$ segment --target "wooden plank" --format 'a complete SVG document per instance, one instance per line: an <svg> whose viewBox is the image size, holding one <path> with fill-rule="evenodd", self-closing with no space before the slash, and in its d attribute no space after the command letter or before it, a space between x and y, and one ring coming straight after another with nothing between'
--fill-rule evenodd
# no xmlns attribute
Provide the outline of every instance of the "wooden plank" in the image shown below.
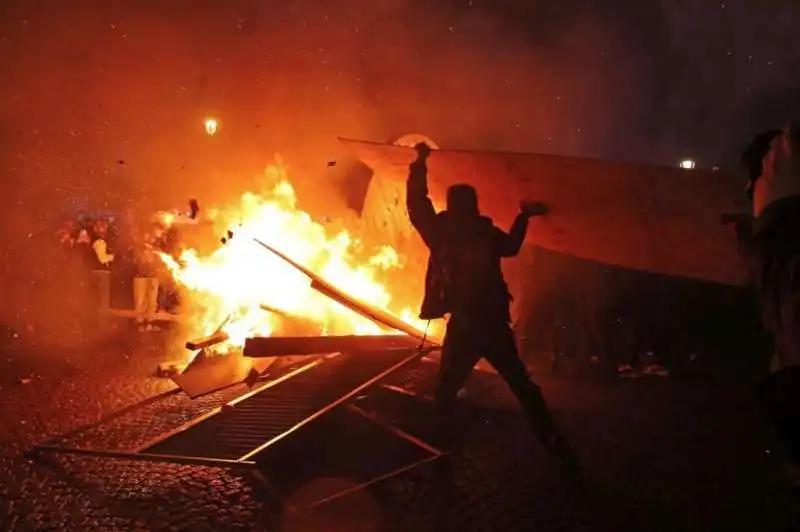
<svg viewBox="0 0 800 532"><path fill-rule="evenodd" d="M256 384L257 380L273 367L278 359L275 356L270 358L245 358L251 361L251 368L244 380L245 383L252 388Z"/></svg>
<svg viewBox="0 0 800 532"><path fill-rule="evenodd" d="M443 204L445 188L458 182L469 182L478 190L482 211L503 228L508 227L516 214L520 200L545 201L552 209L548 215L533 222L527 242L558 252L623 267L732 285L745 283L745 269L730 229L721 225L720 214L746 212L747 205L740 184L735 177L719 172L639 165L631 165L588 159L535 154L446 150L434 150L429 159L429 180L431 195L436 203ZM404 187L409 165L416 153L409 148L340 138L375 174L374 179L385 181L394 194L399 191L398 208L405 208Z"/></svg>
<svg viewBox="0 0 800 532"><path fill-rule="evenodd" d="M194 351L203 349L217 345L226 341L229 339L229 335L225 332L221 330L218 330L210 335L200 338L188 341L185 344L186 349Z"/></svg>
<svg viewBox="0 0 800 532"><path fill-rule="evenodd" d="M171 377L171 380L193 399L243 381L248 375L253 367L253 361L244 357L238 352L225 355L211 355L196 360L181 373Z"/></svg>
<svg viewBox="0 0 800 532"><path fill-rule="evenodd" d="M243 354L247 357L278 357L294 355L307 355L340 352L378 351L388 349L405 348L411 348L419 345L420 341L407 335L372 335L368 336L348 335L337 335L333 336L305 337L259 337L246 339Z"/></svg>

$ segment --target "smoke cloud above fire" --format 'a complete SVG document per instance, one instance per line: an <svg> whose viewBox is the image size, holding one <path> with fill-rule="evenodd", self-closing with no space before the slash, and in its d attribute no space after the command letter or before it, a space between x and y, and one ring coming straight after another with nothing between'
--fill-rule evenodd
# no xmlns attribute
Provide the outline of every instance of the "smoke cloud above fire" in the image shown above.
<svg viewBox="0 0 800 532"><path fill-rule="evenodd" d="M778 16L779 1L764 7L758 16L731 5L723 15L707 2L589 2L583 1L529 2L466 0L426 3L401 0L362 2L307 0L279 3L250 0L178 0L142 3L77 0L71 2L8 0L0 8L0 74L5 83L0 95L0 159L4 173L0 203L4 213L6 249L18 249L65 212L85 207L140 213L183 205L190 196L206 203L225 202L258 185L253 178L276 151L284 155L301 202L341 209L336 192L342 184L324 163L343 156L336 135L384 140L417 130L446 146L534 151L661 162L696 143L717 155L748 132L718 136L719 129L735 123L748 128L753 121L742 109L759 95L799 81L765 66L770 52L798 45L752 28L763 18ZM765 65L759 74L737 75L752 54ZM202 124L210 116L218 120L218 133L209 138ZM782 24L792 24L793 11L786 7ZM720 68L718 54L734 58Z"/></svg>

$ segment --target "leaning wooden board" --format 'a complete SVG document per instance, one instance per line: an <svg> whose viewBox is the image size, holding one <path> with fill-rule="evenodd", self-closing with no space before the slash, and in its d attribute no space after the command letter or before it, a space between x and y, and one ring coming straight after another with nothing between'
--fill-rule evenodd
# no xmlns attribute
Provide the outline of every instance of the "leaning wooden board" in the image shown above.
<svg viewBox="0 0 800 532"><path fill-rule="evenodd" d="M429 178L432 196L441 203L446 187L458 182L468 182L478 189L482 211L502 227L508 227L516 214L520 199L543 201L552 207L549 216L533 222L527 243L582 258L634 269L732 285L742 285L747 277L731 229L720 225L720 214L744 211L745 206L741 185L734 176L719 172L615 163L598 160L536 154L435 150L429 160ZM367 165L373 169L376 178L402 182L406 179L408 165L415 155L413 149L363 141L340 139Z"/></svg>

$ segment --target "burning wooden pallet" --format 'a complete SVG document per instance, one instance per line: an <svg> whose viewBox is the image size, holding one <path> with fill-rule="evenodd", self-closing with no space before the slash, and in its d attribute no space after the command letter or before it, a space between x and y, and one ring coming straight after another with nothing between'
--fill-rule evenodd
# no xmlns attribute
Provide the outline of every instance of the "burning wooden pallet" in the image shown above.
<svg viewBox="0 0 800 532"><path fill-rule="evenodd" d="M311 288L371 321L387 331L385 335L355 336L308 336L248 338L245 343L244 350L225 355L214 354L212 348L229 340L228 334L224 330L224 323L213 334L186 342L186 348L197 353L185 367L164 365L159 367L159 372L170 374L170 378L186 393L192 397L198 397L237 383L246 382L252 386L279 359L343 352L372 352L419 346L435 347L441 344L440 339L429 337L426 331L421 331L392 314L353 297L336 287L274 248L256 239L256 243L307 276L311 282ZM282 311L263 305L264 311L281 313Z"/></svg>

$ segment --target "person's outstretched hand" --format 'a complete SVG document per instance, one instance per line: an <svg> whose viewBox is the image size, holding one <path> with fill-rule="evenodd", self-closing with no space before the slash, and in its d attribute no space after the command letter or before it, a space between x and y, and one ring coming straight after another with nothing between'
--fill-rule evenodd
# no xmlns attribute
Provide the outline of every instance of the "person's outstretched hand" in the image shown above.
<svg viewBox="0 0 800 532"><path fill-rule="evenodd" d="M529 218L537 216L542 216L546 215L549 211L549 207L544 203L540 202L528 201L523 201L520 205L520 209L521 213L525 215Z"/></svg>

